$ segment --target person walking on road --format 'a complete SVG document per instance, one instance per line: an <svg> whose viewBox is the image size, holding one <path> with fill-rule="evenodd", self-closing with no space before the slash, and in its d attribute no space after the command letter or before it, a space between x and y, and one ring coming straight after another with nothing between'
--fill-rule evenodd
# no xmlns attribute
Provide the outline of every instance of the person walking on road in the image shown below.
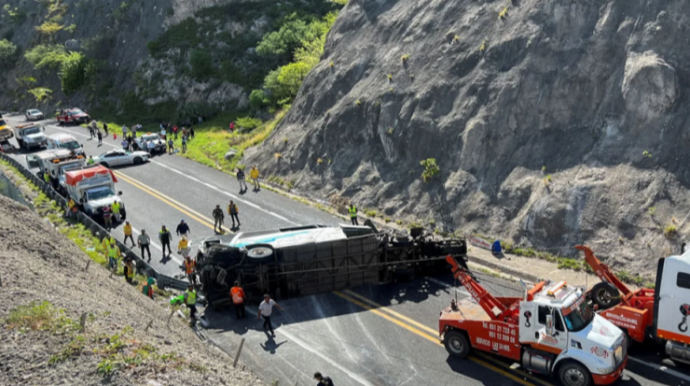
<svg viewBox="0 0 690 386"><path fill-rule="evenodd" d="M150 264L151 260L150 243L150 238L144 229L143 230L142 228L141 233L138 237L137 243L139 247L141 250L141 258L144 259L145 257L144 251L148 252L148 260L147 260Z"/></svg>
<svg viewBox="0 0 690 386"><path fill-rule="evenodd" d="M127 259L125 260L124 267L124 275L126 282L130 284L131 285L135 283L133 283L134 273L134 269L132 259Z"/></svg>
<svg viewBox="0 0 690 386"><path fill-rule="evenodd" d="M274 306L278 308L279 310L284 311L274 300L272 300L268 294L264 294L264 299L259 306L259 311L257 316L257 320L263 317L264 321L263 325L264 329L270 331L272 336L275 337L275 334L271 323L271 319L272 311Z"/></svg>
<svg viewBox="0 0 690 386"><path fill-rule="evenodd" d="M184 260L185 272L187 276L189 281L191 285L196 285L196 261L192 260L192 258L191 257L187 255Z"/></svg>
<svg viewBox="0 0 690 386"><path fill-rule="evenodd" d="M99 147L103 145L102 144L103 135L100 130L97 131L98 145Z"/></svg>
<svg viewBox="0 0 690 386"><path fill-rule="evenodd" d="M126 221L124 226L123 229L125 237L123 242L126 246L127 244L127 239L131 240L132 244L132 247L135 247L135 243L133 239L132 231L132 227L128 221Z"/></svg>
<svg viewBox="0 0 690 386"><path fill-rule="evenodd" d="M317 386L334 386L334 385L330 377L326 376L323 376L320 372L316 372L314 375L314 379L318 381Z"/></svg>
<svg viewBox="0 0 690 386"><path fill-rule="evenodd" d="M109 134L108 130L108 126L106 122L103 122L103 128L106 136L110 135Z"/></svg>
<svg viewBox="0 0 690 386"><path fill-rule="evenodd" d="M247 188L247 187L245 179L245 174L243 170L239 168L238 167L236 177L237 175L238 182L240 186L240 193L246 192Z"/></svg>
<svg viewBox="0 0 690 386"><path fill-rule="evenodd" d="M231 200L228 206L228 212L231 218L232 222L232 229L235 229L235 220L237 220L237 225L238 229L240 225L240 221L238 217L238 208L236 204Z"/></svg>
<svg viewBox="0 0 690 386"><path fill-rule="evenodd" d="M171 241L172 237L169 231L170 230L167 230L165 226L161 226L163 227L159 233L159 241L161 242L162 246L163 259L171 254L172 254L171 247ZM166 247L167 245L168 255L166 255L165 250L166 252Z"/></svg>
<svg viewBox="0 0 690 386"><path fill-rule="evenodd" d="M178 225L176 229L176 234L180 237L186 237L188 238L190 233L191 233L190 229L188 225L183 218L180 223Z"/></svg>
<svg viewBox="0 0 690 386"><path fill-rule="evenodd" d="M221 234L223 232L222 227L224 220L224 214L222 210L219 205L217 205L212 214L214 219L214 230L215 232L216 226Z"/></svg>
<svg viewBox="0 0 690 386"><path fill-rule="evenodd" d="M118 260L121 256L121 252L114 239L111 239L110 243L108 247L108 265L111 270L117 271L118 264Z"/></svg>
<svg viewBox="0 0 690 386"><path fill-rule="evenodd" d="M357 212L358 214L357 208L352 204L351 203L348 209L352 225L358 225Z"/></svg>
<svg viewBox="0 0 690 386"><path fill-rule="evenodd" d="M110 231L112 228L112 215L111 208L107 206L103 208L103 215L104 226L107 231Z"/></svg>
<svg viewBox="0 0 690 386"><path fill-rule="evenodd" d="M197 309L196 308L196 291L193 285L189 284L187 291L184 294L184 302L190 311L190 319L192 320L191 324L195 322Z"/></svg>
<svg viewBox="0 0 690 386"><path fill-rule="evenodd" d="M256 167L256 165L254 165L251 170L250 173L250 177L251 177L253 181L254 191L258 191L260 190L259 177L259 171Z"/></svg>
<svg viewBox="0 0 690 386"><path fill-rule="evenodd" d="M245 302L246 296L243 290L239 285L239 281L235 281L233 286L230 291L230 295L233 301L237 319L242 319L246 316L245 311Z"/></svg>

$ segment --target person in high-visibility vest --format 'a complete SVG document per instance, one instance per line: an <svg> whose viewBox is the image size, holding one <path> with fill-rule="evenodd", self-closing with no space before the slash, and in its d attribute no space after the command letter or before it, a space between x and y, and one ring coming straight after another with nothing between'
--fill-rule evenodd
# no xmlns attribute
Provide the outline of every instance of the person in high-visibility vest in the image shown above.
<svg viewBox="0 0 690 386"><path fill-rule="evenodd" d="M43 174L44 180L46 183L51 184L51 180L50 175L46 170Z"/></svg>
<svg viewBox="0 0 690 386"><path fill-rule="evenodd" d="M125 237L124 240L124 244L127 245L127 239L131 240L133 248L136 245L133 239L132 231L132 227L130 223L126 221L124 226L123 229Z"/></svg>
<svg viewBox="0 0 690 386"><path fill-rule="evenodd" d="M115 242L116 241L112 241L109 246L108 248L109 266L110 268L116 271L117 269L118 259L119 259L121 255L120 251Z"/></svg>
<svg viewBox="0 0 690 386"><path fill-rule="evenodd" d="M255 167L257 166L253 166L250 172L250 177L252 178L255 192L260 190L259 175L259 170Z"/></svg>
<svg viewBox="0 0 690 386"><path fill-rule="evenodd" d="M231 200L228 206L228 213L230 216L232 220L232 230L236 229L235 226L235 220L237 220L237 227L241 226L240 221L238 217L238 206Z"/></svg>
<svg viewBox="0 0 690 386"><path fill-rule="evenodd" d="M190 318L195 321L196 311L197 313L196 304L196 297L197 295L193 285L190 284L184 294L184 301L185 305L189 308L190 312Z"/></svg>
<svg viewBox="0 0 690 386"><path fill-rule="evenodd" d="M180 254L184 257L188 256L189 252L189 242L186 236L183 236L178 243L178 251L177 249L178 254Z"/></svg>
<svg viewBox="0 0 690 386"><path fill-rule="evenodd" d="M115 240L112 235L106 235L102 240L102 246L104 250L104 255L106 260L108 259L109 255L109 247L112 241L114 244Z"/></svg>
<svg viewBox="0 0 690 386"><path fill-rule="evenodd" d="M190 284L196 285L196 261L192 260L190 256L186 256L184 262L185 271L189 280Z"/></svg>
<svg viewBox="0 0 690 386"><path fill-rule="evenodd" d="M153 277L149 277L147 280L146 284L143 286L142 290L143 294L147 296L152 299L153 299L154 289L153 291L153 286L155 282L155 280Z"/></svg>
<svg viewBox="0 0 690 386"><path fill-rule="evenodd" d="M351 203L348 209L348 210L351 220L352 225L358 225L357 212L358 212L356 207L352 204Z"/></svg>
<svg viewBox="0 0 690 386"><path fill-rule="evenodd" d="M95 164L95 160L91 157L93 156L89 156L88 160L87 161L87 165L91 165Z"/></svg>
<svg viewBox="0 0 690 386"><path fill-rule="evenodd" d="M114 201L112 205L111 204L111 209L117 223L121 221L120 210L121 212L121 205L119 201Z"/></svg>
<svg viewBox="0 0 690 386"><path fill-rule="evenodd" d="M239 281L235 281L234 285L230 291L230 295L233 301L237 319L241 319L245 317L245 306L244 301L245 303L246 296L243 290L239 285Z"/></svg>
<svg viewBox="0 0 690 386"><path fill-rule="evenodd" d="M77 206L75 202L72 198L70 198L67 205L66 217L76 217L77 210Z"/></svg>
<svg viewBox="0 0 690 386"><path fill-rule="evenodd" d="M125 261L124 272L125 279L129 284L133 284L134 273L134 269L133 265L132 260L129 259Z"/></svg>

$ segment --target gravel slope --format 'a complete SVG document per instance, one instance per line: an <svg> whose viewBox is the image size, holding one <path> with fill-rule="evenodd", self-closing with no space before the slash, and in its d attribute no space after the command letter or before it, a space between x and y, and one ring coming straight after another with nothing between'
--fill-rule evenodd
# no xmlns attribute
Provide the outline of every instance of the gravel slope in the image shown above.
<svg viewBox="0 0 690 386"><path fill-rule="evenodd" d="M107 271L96 265L84 272L88 257L75 245L56 231L52 226L27 208L0 195L0 237L4 244L0 254L0 275L2 280L0 310L0 384L47 385L84 385L103 384L126 385L229 385L236 386L262 383L254 374L232 370L231 359L215 348L202 343L184 323L175 317L166 328L169 310L142 295L139 287L131 287L120 278L110 278ZM64 316L78 322L81 313L88 313L85 331L79 334L71 323L51 323L52 330L11 328L7 319L11 311L35 301L49 301L58 309L64 309ZM108 361L113 365L114 372L105 378L97 372L98 365ZM48 363L61 354L70 345L77 348L53 365ZM145 325L153 319L152 326L145 332Z"/></svg>

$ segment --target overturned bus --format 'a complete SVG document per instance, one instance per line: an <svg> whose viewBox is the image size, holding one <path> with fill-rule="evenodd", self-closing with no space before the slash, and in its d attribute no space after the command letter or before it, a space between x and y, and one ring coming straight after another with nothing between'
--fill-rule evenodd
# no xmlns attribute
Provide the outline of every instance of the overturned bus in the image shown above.
<svg viewBox="0 0 690 386"><path fill-rule="evenodd" d="M202 286L202 290L210 306L216 309L230 305L229 290L236 280L240 282L250 300L259 300L262 294L269 293L277 299L327 292L368 284L378 284L400 280L409 280L418 275L430 275L440 272L447 272L446 256L451 255L457 259L466 259L467 249L465 239L437 240L420 228L412 229L409 234L399 235L378 231L372 224L368 226L331 226L313 225L271 230L212 236L201 241L197 258L197 268Z"/></svg>

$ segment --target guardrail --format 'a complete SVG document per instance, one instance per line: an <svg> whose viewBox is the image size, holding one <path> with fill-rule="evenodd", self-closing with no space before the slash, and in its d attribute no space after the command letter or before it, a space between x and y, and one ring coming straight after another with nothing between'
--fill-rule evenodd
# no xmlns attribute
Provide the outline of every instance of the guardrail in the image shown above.
<svg viewBox="0 0 690 386"><path fill-rule="evenodd" d="M188 282L173 278L158 272L136 253L127 246L118 240L115 241L123 256L133 259L136 263L136 270L140 273L156 279L158 287L163 288L172 288L184 291L189 286ZM0 152L0 158L7 162L20 172L52 200L56 202L63 210L67 211L68 200L60 194L49 184L39 178L29 170L11 157L5 154ZM77 215L77 220L90 230L92 234L102 241L109 233L107 230L87 215L80 211Z"/></svg>

